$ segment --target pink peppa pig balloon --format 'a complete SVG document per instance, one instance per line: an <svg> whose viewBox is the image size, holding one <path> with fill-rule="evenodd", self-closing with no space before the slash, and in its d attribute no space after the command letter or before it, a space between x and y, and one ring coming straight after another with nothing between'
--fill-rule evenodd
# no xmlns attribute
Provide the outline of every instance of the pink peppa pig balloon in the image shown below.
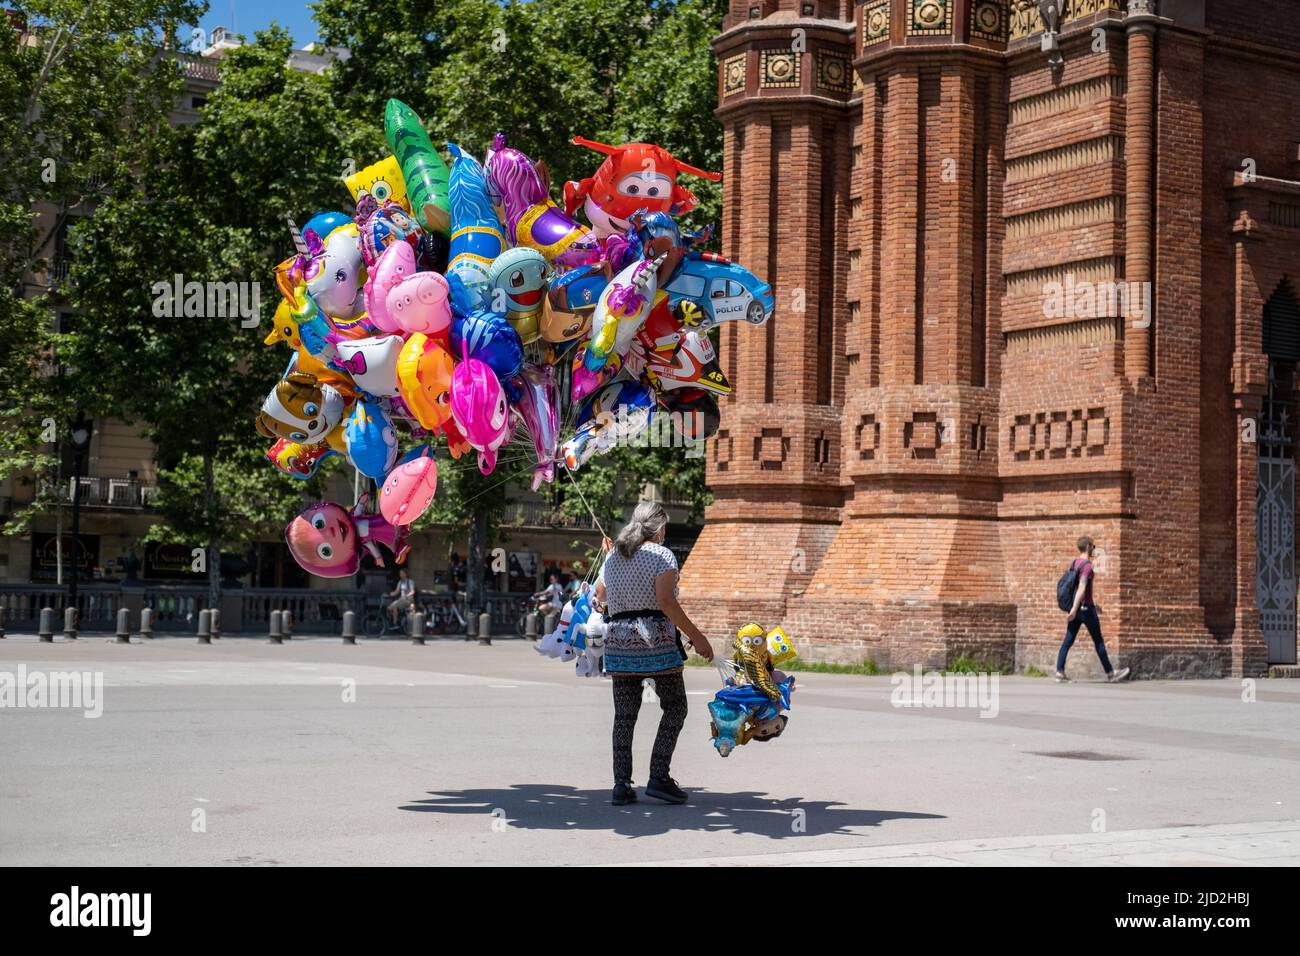
<svg viewBox="0 0 1300 956"><path fill-rule="evenodd" d="M482 474L490 474L495 467L497 449L508 441L512 429L504 390L492 369L482 361L467 357L455 367L450 391L452 415L466 441L479 452L479 467Z"/></svg>
<svg viewBox="0 0 1300 956"><path fill-rule="evenodd" d="M385 305L386 316L404 333L420 333L439 340L443 346L447 347L452 314L449 299L449 287L447 281L442 275L432 272L418 272L403 279L388 292Z"/></svg>
<svg viewBox="0 0 1300 956"><path fill-rule="evenodd" d="M417 269L414 251L407 242L396 242L386 248L370 271L364 287L364 296L369 322L383 332L394 333L402 330L390 316L387 309L387 298L390 291L403 279L416 273Z"/></svg>
<svg viewBox="0 0 1300 956"><path fill-rule="evenodd" d="M407 526L417 519L426 511L434 497L437 485L437 470L435 460L429 452L428 446L424 446L395 467L384 481L379 503L381 513L392 525Z"/></svg>

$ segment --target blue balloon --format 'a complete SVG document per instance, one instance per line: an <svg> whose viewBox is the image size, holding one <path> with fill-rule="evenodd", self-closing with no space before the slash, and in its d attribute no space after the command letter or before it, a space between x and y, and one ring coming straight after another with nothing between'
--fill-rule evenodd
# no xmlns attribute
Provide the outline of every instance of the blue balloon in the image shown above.
<svg viewBox="0 0 1300 956"><path fill-rule="evenodd" d="M453 318L450 335L452 357L457 360L467 357L482 361L490 367L504 386L511 401L519 401L519 392L509 381L522 372L525 360L522 342L518 334L505 318L485 310L478 310L462 318Z"/></svg>
<svg viewBox="0 0 1300 956"><path fill-rule="evenodd" d="M392 468L396 460L398 448L396 432L391 421L376 402L363 398L358 400L344 428L344 435L349 457L356 469L370 478L382 480Z"/></svg>

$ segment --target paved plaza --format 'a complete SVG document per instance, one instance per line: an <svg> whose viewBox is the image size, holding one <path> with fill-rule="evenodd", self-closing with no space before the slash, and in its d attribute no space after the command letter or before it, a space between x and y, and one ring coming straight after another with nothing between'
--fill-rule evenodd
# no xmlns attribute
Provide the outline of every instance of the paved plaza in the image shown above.
<svg viewBox="0 0 1300 956"><path fill-rule="evenodd" d="M1136 682L1118 685L1003 676L994 707L898 706L891 677L800 674L787 733L778 740L747 745L721 760L708 742L707 704L719 680L712 668L687 670L691 712L674 761L674 777L694 795L690 805L609 805L611 695L607 682L574 678L572 665L542 658L523 642L432 641L424 648L393 640L344 647L339 640L297 640L278 647L259 639L224 638L207 647L182 637L118 645L102 634L42 645L31 635L0 640L0 679L32 686L61 671L103 675L102 696L85 707L0 706L0 865L131 865L633 864L936 865L1247 865L1300 863L1300 681ZM643 788L658 705L646 703L636 733L636 783Z"/></svg>

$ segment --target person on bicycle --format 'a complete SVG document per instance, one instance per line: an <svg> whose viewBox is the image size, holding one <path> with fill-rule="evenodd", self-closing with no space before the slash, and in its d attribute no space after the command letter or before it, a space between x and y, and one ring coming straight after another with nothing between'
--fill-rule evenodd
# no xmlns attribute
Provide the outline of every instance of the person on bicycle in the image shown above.
<svg viewBox="0 0 1300 956"><path fill-rule="evenodd" d="M550 583L541 591L535 593L533 597L541 602L539 608L541 613L546 614L553 611L558 612L562 610L565 599L564 589L559 580L558 572L552 572L549 577Z"/></svg>
<svg viewBox="0 0 1300 956"><path fill-rule="evenodd" d="M401 611L411 608L414 603L416 592L416 586L405 567L399 569L399 577L395 589L384 596L396 598L386 606L390 615L391 629L395 630L399 629L399 615Z"/></svg>

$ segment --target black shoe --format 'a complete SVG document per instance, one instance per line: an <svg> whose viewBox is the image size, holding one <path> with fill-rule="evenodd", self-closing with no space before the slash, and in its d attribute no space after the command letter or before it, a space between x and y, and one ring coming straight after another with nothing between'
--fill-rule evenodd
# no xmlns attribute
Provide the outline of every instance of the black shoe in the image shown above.
<svg viewBox="0 0 1300 956"><path fill-rule="evenodd" d="M688 794L678 786L672 778L651 778L646 789L646 795L672 804L682 804L688 802Z"/></svg>
<svg viewBox="0 0 1300 956"><path fill-rule="evenodd" d="M631 784L625 783L617 783L613 789L611 803L616 806L620 806L637 801L637 793L635 788Z"/></svg>

